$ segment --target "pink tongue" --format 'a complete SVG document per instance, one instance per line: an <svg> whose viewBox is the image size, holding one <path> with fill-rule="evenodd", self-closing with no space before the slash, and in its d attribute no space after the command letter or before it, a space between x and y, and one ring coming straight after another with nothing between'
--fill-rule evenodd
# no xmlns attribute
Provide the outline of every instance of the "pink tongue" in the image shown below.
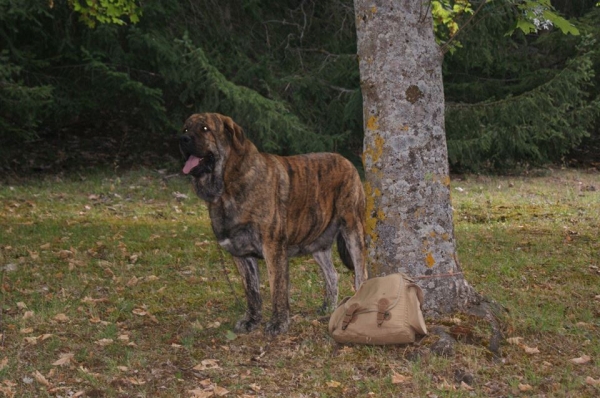
<svg viewBox="0 0 600 398"><path fill-rule="evenodd" d="M194 167L198 166L201 160L202 159L192 155L191 155L186 162L182 171L183 171L184 174L189 174L189 173Z"/></svg>

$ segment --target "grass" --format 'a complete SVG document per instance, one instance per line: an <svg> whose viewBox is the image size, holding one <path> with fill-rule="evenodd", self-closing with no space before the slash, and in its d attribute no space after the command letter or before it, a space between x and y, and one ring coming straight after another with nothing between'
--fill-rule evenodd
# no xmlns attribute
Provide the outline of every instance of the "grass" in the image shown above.
<svg viewBox="0 0 600 398"><path fill-rule="evenodd" d="M234 334L230 329L243 311L243 290L228 254L220 251L213 238L205 206L192 193L186 178L169 178L150 170L137 170L118 176L100 173L73 177L48 177L0 187L1 310L0 390L6 397L185 397L217 395L233 396L334 397L370 396L445 397L499 396L592 397L600 396L600 242L600 174L580 171L552 171L541 177L465 177L453 180L453 200L459 256L467 279L480 291L509 309L501 359L494 359L485 348L487 326L462 314L443 322L471 331L450 359L431 355L428 348L436 337L426 337L419 345L380 347L336 345L327 334L327 322L316 312L322 300L323 285L316 264L308 258L294 259L291 271L293 324L288 334L271 340L258 331L246 336ZM341 295L351 295L352 275L341 268ZM269 316L268 287L264 277L265 316ZM586 364L574 364L570 359L590 357Z"/></svg>

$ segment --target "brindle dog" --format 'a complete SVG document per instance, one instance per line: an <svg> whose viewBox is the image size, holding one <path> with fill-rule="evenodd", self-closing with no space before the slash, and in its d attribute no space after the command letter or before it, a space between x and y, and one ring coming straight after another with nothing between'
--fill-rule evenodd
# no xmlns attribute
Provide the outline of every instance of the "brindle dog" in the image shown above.
<svg viewBox="0 0 600 398"><path fill-rule="evenodd" d="M236 324L235 332L248 333L258 326L262 318L257 259L265 259L269 279L272 302L272 316L264 331L271 336L286 332L289 326L289 281L288 258L299 255L312 254L324 274L326 287L323 310L336 308L338 292L338 276L332 261L331 248L335 238L343 264L355 272L355 285L357 289L367 278L364 257L365 196L358 173L351 163L340 155L329 153L312 154L284 157L262 153L246 138L242 129L229 117L213 113L191 115L185 123L183 134L180 138L180 148L186 160L183 172L192 176L195 193L207 203L213 230L220 245L233 255L234 261L242 278L248 306L246 313Z"/></svg>

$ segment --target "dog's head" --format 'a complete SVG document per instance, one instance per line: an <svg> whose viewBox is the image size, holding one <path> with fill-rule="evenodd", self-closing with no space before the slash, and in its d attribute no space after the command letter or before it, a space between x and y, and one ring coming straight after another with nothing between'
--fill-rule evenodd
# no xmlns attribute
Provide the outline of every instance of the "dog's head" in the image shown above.
<svg viewBox="0 0 600 398"><path fill-rule="evenodd" d="M186 160L183 170L184 174L191 174L194 178L194 187L198 196L204 200L212 202L222 196L224 184L223 178L225 166L233 151L237 153L243 151L245 138L242 129L229 117L214 113L192 114L186 121L183 128L183 133L179 139L180 150Z"/></svg>

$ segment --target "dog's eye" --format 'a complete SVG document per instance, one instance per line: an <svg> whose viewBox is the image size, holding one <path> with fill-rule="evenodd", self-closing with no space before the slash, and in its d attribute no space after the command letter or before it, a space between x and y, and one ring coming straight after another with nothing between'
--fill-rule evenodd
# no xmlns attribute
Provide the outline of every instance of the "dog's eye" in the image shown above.
<svg viewBox="0 0 600 398"><path fill-rule="evenodd" d="M203 126L202 129L202 131L207 132L209 130L207 126Z"/></svg>

